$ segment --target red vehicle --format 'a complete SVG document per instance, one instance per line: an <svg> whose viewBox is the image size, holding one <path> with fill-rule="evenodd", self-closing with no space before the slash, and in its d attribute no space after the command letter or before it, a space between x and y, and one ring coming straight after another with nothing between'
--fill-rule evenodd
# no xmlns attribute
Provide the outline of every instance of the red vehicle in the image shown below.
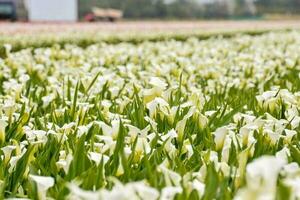
<svg viewBox="0 0 300 200"><path fill-rule="evenodd" d="M103 9L94 7L91 13L89 13L84 17L85 21L91 22L98 21L108 21L113 22L119 20L123 17L123 12L119 10L113 9Z"/></svg>

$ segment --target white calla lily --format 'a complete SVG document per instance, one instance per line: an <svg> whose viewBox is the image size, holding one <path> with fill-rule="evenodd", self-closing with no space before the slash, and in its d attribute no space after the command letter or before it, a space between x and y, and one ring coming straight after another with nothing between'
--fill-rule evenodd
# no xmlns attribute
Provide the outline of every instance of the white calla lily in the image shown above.
<svg viewBox="0 0 300 200"><path fill-rule="evenodd" d="M0 141L1 143L5 141L5 129L8 125L9 124L5 121L7 120L0 119Z"/></svg>
<svg viewBox="0 0 300 200"><path fill-rule="evenodd" d="M38 176L34 175L29 175L29 178L34 181L37 185L38 196L40 200L46 200L46 194L48 189L52 187L53 187L55 182L53 177Z"/></svg>

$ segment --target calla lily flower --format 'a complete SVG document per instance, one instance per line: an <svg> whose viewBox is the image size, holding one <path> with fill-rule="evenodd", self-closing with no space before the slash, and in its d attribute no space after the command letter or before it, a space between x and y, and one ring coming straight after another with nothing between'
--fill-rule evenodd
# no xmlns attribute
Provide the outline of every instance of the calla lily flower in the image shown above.
<svg viewBox="0 0 300 200"><path fill-rule="evenodd" d="M1 149L4 153L5 163L8 163L11 157L11 155L12 151L16 149L16 146L9 145L9 146L2 147Z"/></svg>
<svg viewBox="0 0 300 200"><path fill-rule="evenodd" d="M275 198L276 190L277 179L280 171L284 165L286 161L270 156L264 156L255 160L247 166L247 172L246 176L247 186L239 191L234 199L251 199L270 198Z"/></svg>
<svg viewBox="0 0 300 200"><path fill-rule="evenodd" d="M216 150L219 150L223 148L223 146L226 136L228 132L227 128L225 127L221 127L223 128L218 128L214 133L215 139L214 139L216 146Z"/></svg>
<svg viewBox="0 0 300 200"><path fill-rule="evenodd" d="M36 182L37 186L38 195L39 199L44 200L46 200L46 194L48 189L54 186L55 180L54 182L54 178L50 177L39 176L33 175L29 175L29 178L35 182Z"/></svg>
<svg viewBox="0 0 300 200"><path fill-rule="evenodd" d="M8 124L5 120L1 119L0 120L0 141L2 144L5 140L5 129L8 125Z"/></svg>

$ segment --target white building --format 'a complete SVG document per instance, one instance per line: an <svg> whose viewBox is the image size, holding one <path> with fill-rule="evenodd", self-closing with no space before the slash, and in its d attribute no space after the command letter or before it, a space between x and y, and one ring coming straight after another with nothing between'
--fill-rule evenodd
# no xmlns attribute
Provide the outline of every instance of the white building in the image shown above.
<svg viewBox="0 0 300 200"><path fill-rule="evenodd" d="M74 22L78 20L78 5L77 0L26 0L25 4L27 8L29 21L49 21L68 22Z"/></svg>

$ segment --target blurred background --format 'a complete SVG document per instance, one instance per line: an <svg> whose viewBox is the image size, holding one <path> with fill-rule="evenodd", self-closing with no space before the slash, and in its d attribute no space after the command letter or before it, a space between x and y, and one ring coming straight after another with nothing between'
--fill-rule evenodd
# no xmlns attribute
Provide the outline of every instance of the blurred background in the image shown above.
<svg viewBox="0 0 300 200"><path fill-rule="evenodd" d="M233 20L238 19L297 19L300 12L300 0L0 0L0 16L1 20L20 21L69 21L73 22L80 21L86 21L90 22L99 21L119 21L143 19L151 20L152 19L179 20L194 19L229 19Z"/></svg>

